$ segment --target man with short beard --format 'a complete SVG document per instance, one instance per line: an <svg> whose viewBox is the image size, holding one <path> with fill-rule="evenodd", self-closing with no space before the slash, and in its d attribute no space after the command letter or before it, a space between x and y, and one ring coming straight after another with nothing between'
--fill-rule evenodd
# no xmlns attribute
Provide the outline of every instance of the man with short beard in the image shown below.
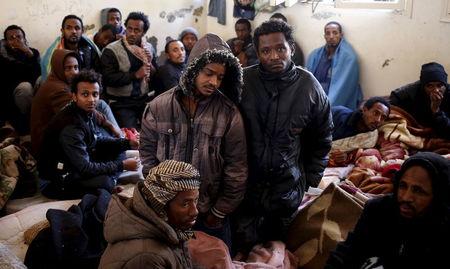
<svg viewBox="0 0 450 269"><path fill-rule="evenodd" d="M332 106L337 106L341 105L353 110L357 109L363 97L359 81L359 66L357 56L351 45L344 39L344 35L341 24L332 20L326 24L324 28L324 37L327 44L315 50L309 55L306 66L308 70L312 72L321 85L328 97Z"/></svg>
<svg viewBox="0 0 450 269"><path fill-rule="evenodd" d="M146 104L150 100L149 91L150 76L155 73L154 50L151 44L147 42L144 37L150 26L150 23L147 16L141 12L131 12L125 21L126 31L126 37L109 44L104 50L101 59L103 77L106 88L106 95L120 127L131 128L140 128L140 120Z"/></svg>
<svg viewBox="0 0 450 269"><path fill-rule="evenodd" d="M42 80L45 80L50 71L51 66L50 61L53 54L56 49L65 49L75 51L79 56L79 64L80 70L87 69L93 69L98 72L100 69L100 52L95 43L83 35L84 31L84 28L82 19L75 15L68 15L62 20L61 32L61 36L56 39L46 51L42 59L41 64Z"/></svg>
<svg viewBox="0 0 450 269"><path fill-rule="evenodd" d="M336 268L350 269L357 268L449 268L448 255L450 248L450 161L437 154L429 152L421 152L407 159L394 177L394 193L392 194L372 199L367 202L354 230L348 234L347 239L337 245L336 249L330 255L325 268L329 269Z"/></svg>

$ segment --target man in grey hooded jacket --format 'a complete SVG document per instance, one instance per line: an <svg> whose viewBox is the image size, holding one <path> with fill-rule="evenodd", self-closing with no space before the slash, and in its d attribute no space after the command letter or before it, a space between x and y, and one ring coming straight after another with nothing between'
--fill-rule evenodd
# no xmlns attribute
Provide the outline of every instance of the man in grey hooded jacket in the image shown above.
<svg viewBox="0 0 450 269"><path fill-rule="evenodd" d="M237 59L231 52L227 44L217 36L212 34L208 34L197 42L191 52L186 70L181 77L179 85L155 98L147 107L144 113L142 123L140 151L144 176L148 173L149 169L168 159L183 161L192 164L199 169L201 177L200 195L198 204L199 214L199 220L194 228L200 230L224 240L227 245L231 247L231 239L229 223L227 216L235 210L244 197L247 174L247 166L246 143L242 117L235 104L239 100L242 83L242 69Z"/></svg>

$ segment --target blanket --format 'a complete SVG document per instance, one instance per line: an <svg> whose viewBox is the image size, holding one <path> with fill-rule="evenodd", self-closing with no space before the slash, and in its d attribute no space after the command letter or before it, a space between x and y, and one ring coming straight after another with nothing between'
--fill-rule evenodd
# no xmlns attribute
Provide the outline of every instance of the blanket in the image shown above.
<svg viewBox="0 0 450 269"><path fill-rule="evenodd" d="M13 130L4 130L11 128L7 127L2 127L0 133L5 134L4 139L0 144L0 209L2 209L10 198L20 198L32 196L37 190L37 177L36 162L26 148L19 143L19 137L15 134Z"/></svg>
<svg viewBox="0 0 450 269"><path fill-rule="evenodd" d="M357 57L355 52L349 43L344 39L342 39L332 59L332 74L328 94L329 99L332 106L336 106L341 105L349 108L353 110L357 108L363 97L361 88L359 84L359 67ZM307 61L306 68L314 74L319 64L322 54L327 52L325 46L322 46L311 53Z"/></svg>
<svg viewBox="0 0 450 269"><path fill-rule="evenodd" d="M363 205L368 198L362 193L355 190L352 195L343 188L331 182L320 196L301 210L292 223L288 233L288 239L286 242L287 249L293 252L298 259L299 264L299 268L323 268L328 257L330 251L334 249L338 242L343 241L346 237L349 231L351 231L356 223L362 211Z"/></svg>

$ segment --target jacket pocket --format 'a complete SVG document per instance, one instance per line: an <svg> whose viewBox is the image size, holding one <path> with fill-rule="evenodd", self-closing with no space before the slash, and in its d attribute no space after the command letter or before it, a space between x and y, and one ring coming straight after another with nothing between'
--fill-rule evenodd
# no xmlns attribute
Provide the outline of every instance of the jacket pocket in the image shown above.
<svg viewBox="0 0 450 269"><path fill-rule="evenodd" d="M181 131L181 124L177 123L160 123L157 127L158 132L159 136L157 152L157 157L159 161L161 161L173 158L176 145L177 141L177 137L178 137Z"/></svg>
<svg viewBox="0 0 450 269"><path fill-rule="evenodd" d="M222 124L205 124L201 126L201 131L202 133L200 142L203 147L205 147L207 157L202 161L206 162L205 165L209 165L212 172L216 175L220 174L222 172L223 160L221 153L222 140L225 132L225 126Z"/></svg>

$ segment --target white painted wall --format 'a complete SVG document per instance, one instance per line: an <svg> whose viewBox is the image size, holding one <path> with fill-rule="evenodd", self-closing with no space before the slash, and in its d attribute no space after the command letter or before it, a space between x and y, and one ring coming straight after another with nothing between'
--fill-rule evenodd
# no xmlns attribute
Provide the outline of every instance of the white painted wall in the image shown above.
<svg viewBox="0 0 450 269"><path fill-rule="evenodd" d="M320 3L313 15L311 5L299 3L289 8L283 8L276 11L284 14L296 29L295 36L306 56L314 49L324 44L323 33L323 27L327 21L335 20L342 23L346 39L351 43L358 54L360 60L361 84L366 98L377 95L388 95L391 90L409 82L417 80L419 76L421 63L437 61L444 65L448 73L450 73L450 23L440 22L441 6L441 0L414 0L411 14L379 10L336 9L333 5ZM227 27L218 24L216 18L207 17L206 30L212 32L221 33L224 38L230 38L235 35L233 27L236 19L232 17L233 0L227 0ZM252 23L253 28L270 17L270 14L260 13ZM389 65L383 68L383 64L387 59L391 59Z"/></svg>
<svg viewBox="0 0 450 269"><path fill-rule="evenodd" d="M323 25L330 20L337 20L343 24L345 35L360 56L361 82L365 96L386 95L394 88L418 79L421 64L430 61L440 61L450 73L450 23L440 22L441 0L414 0L411 15L379 10L365 10L337 9L328 4L320 3L313 15L310 4L297 4L289 8L280 9L295 27L297 40L307 56L315 47L323 45ZM234 36L234 23L236 19L232 17L233 1L227 0L227 26L218 25L216 18L206 16L209 0L106 0L15 0L13 1L0 1L0 29L2 34L5 27L10 24L19 24L25 29L29 42L42 53L60 32L62 18L71 12L83 18L85 25L95 24L95 30L99 29L101 8L116 6L123 11L124 17L131 11L139 10L149 15L151 26L147 36L155 35L158 39L158 50L162 51L166 36L176 37L185 26L194 26L203 34L208 31L217 33L226 40ZM188 13L183 18L177 17L173 23L169 23L167 19L159 17L162 11L168 13L191 7L196 8L203 7L203 15L198 17ZM260 13L252 24L254 28L263 21L269 18L270 14ZM387 67L381 67L386 59L392 59Z"/></svg>
<svg viewBox="0 0 450 269"><path fill-rule="evenodd" d="M0 1L0 27L2 38L4 29L11 24L16 24L22 26L32 47L37 48L42 54L60 33L62 19L69 14L74 14L82 18L85 25L95 24L95 29L87 31L87 34L93 34L101 27L100 22L100 12L102 8L116 7L120 9L123 14L123 22L130 11L141 11L148 15L150 20L150 28L146 35L149 36L156 36L158 39L158 50L164 50L165 38L169 36L177 38L182 29L187 26L192 26L198 29L202 34L205 30L205 15L202 17L193 16L192 11L187 13L179 12L183 9L198 8L204 6L204 0L111 0L107 1L101 0L15 0L11 1ZM171 23L168 22L167 17L161 19L160 14L163 10L167 14L184 14L184 17L178 17Z"/></svg>

